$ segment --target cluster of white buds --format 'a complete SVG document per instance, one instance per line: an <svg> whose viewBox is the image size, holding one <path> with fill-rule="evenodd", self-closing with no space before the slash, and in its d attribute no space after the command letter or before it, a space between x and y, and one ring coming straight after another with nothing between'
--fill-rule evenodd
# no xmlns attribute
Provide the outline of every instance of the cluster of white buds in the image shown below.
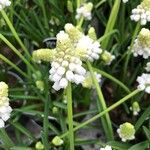
<svg viewBox="0 0 150 150"><path fill-rule="evenodd" d="M150 62L147 63L145 68L147 72L150 72Z"/></svg>
<svg viewBox="0 0 150 150"><path fill-rule="evenodd" d="M94 60L98 60L99 58L99 56L102 52L102 48L101 50L100 45L98 41L95 41L88 36L82 36L82 37L79 41L77 45L77 51L79 51L85 54L86 55L83 55L85 59L90 61L93 62Z"/></svg>
<svg viewBox="0 0 150 150"><path fill-rule="evenodd" d="M11 1L7 0L0 0L0 11L6 7L10 6L11 5Z"/></svg>
<svg viewBox="0 0 150 150"><path fill-rule="evenodd" d="M138 7L132 10L131 20L133 20L137 22L140 21L141 25L146 25L147 22L150 22L150 0L143 0L140 5L136 6Z"/></svg>
<svg viewBox="0 0 150 150"><path fill-rule="evenodd" d="M91 75L91 73L89 72L87 72L85 78L86 79L82 82L82 86L86 88L95 88L94 85ZM102 78L101 74L96 73L98 72L94 72L94 74L96 78L99 83L101 82L101 76Z"/></svg>
<svg viewBox="0 0 150 150"><path fill-rule="evenodd" d="M12 110L12 109L9 105L8 90L8 85L4 82L0 82L0 128L2 128L6 125L5 124L4 122L8 120L10 118L10 114Z"/></svg>
<svg viewBox="0 0 150 150"><path fill-rule="evenodd" d="M124 2L122 3L127 3L129 1L127 0L121 0Z"/></svg>
<svg viewBox="0 0 150 150"><path fill-rule="evenodd" d="M130 106L130 109L133 113L134 116L137 116L141 110L138 102L136 101L134 102L133 103L131 108Z"/></svg>
<svg viewBox="0 0 150 150"><path fill-rule="evenodd" d="M113 55L109 52L108 51L104 51L101 55L101 58L103 62L107 65L110 65L115 58L115 55Z"/></svg>
<svg viewBox="0 0 150 150"><path fill-rule="evenodd" d="M91 20L92 19L92 15L91 12L93 8L93 4L90 2L82 4L79 8L76 9L76 13L77 13L75 17L77 19L79 19L83 17L83 18L87 20Z"/></svg>
<svg viewBox="0 0 150 150"><path fill-rule="evenodd" d="M140 84L136 87L140 90L143 91L143 89L146 93L150 94L150 74L143 73L142 75L137 78L137 82Z"/></svg>
<svg viewBox="0 0 150 150"><path fill-rule="evenodd" d="M68 84L68 82L73 82L77 84L79 84L83 82L86 71L82 66L82 62L78 56L76 55L74 46L71 41L69 35L63 31L60 31L57 35L57 43L56 50L57 52L54 57L54 61L52 61L51 66L52 67L49 72L50 72L50 77L49 75L50 80L54 81L55 82L53 86L54 89L58 91L59 90L62 88L66 88Z"/></svg>
<svg viewBox="0 0 150 150"><path fill-rule="evenodd" d="M138 55L143 56L144 59L148 59L150 55L150 30L145 28L142 28L137 38L134 43L132 50L133 53L136 58Z"/></svg>
<svg viewBox="0 0 150 150"><path fill-rule="evenodd" d="M100 148L100 150L112 150L111 146L108 145L104 148Z"/></svg>
<svg viewBox="0 0 150 150"><path fill-rule="evenodd" d="M118 132L119 136L123 142L126 142L127 140L131 140L135 139L135 130L134 126L130 123L127 122L122 124L119 126L119 129L117 129L117 134Z"/></svg>

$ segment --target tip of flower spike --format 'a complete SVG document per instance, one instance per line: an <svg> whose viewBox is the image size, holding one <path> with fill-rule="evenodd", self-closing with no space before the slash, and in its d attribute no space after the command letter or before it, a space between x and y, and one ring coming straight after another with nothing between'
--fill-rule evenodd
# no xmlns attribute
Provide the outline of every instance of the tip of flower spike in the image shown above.
<svg viewBox="0 0 150 150"><path fill-rule="evenodd" d="M8 86L5 82L1 81L0 84L0 97L7 97L8 95Z"/></svg>
<svg viewBox="0 0 150 150"><path fill-rule="evenodd" d="M133 140L135 137L135 129L133 125L131 123L127 122L122 124L119 126L119 129L117 129L117 134L118 132L119 136L123 142L126 142L128 140Z"/></svg>
<svg viewBox="0 0 150 150"><path fill-rule="evenodd" d="M42 141L40 141L36 143L35 148L37 150L44 150L44 145L40 142Z"/></svg>

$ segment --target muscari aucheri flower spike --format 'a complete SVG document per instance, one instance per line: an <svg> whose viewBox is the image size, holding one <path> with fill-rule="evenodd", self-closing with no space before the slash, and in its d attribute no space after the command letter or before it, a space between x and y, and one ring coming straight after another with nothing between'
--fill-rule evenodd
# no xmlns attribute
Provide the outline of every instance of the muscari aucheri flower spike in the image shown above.
<svg viewBox="0 0 150 150"><path fill-rule="evenodd" d="M133 20L137 22L140 21L141 26L142 25L146 25L147 22L150 22L150 0L143 0L140 5L138 5L136 9L135 7L132 11L131 20Z"/></svg>
<svg viewBox="0 0 150 150"><path fill-rule="evenodd" d="M132 50L133 53L136 58L138 55L143 56L144 59L148 59L150 55L150 30L145 28L142 28L137 38L134 43Z"/></svg>
<svg viewBox="0 0 150 150"><path fill-rule="evenodd" d="M10 118L10 114L12 110L12 109L9 105L8 90L8 85L4 82L0 82L0 128L2 128L6 125L5 124L4 122L8 120Z"/></svg>
<svg viewBox="0 0 150 150"><path fill-rule="evenodd" d="M79 84L83 82L85 78L86 72L86 71L82 65L82 61L87 61L87 60L92 62L95 60L99 59L99 55L102 53L102 49L100 48L100 44L95 39L96 34L95 34L93 29L89 31L89 35L85 35L74 26L73 25L68 23L69 24L66 24L64 28L65 29L64 31L60 31L56 36L57 39L56 48L50 51L51 50L44 51L44 49L41 49L33 52L33 59L39 62L42 60L51 62L51 68L49 72L50 74L49 79L54 82L53 88L58 91L59 90L67 87L69 81L70 82L77 84Z"/></svg>
<svg viewBox="0 0 150 150"><path fill-rule="evenodd" d="M131 140L135 139L135 129L133 125L131 123L127 122L122 124L119 126L119 130L118 128L117 131L119 135L119 136L123 142L126 142L127 140Z"/></svg>

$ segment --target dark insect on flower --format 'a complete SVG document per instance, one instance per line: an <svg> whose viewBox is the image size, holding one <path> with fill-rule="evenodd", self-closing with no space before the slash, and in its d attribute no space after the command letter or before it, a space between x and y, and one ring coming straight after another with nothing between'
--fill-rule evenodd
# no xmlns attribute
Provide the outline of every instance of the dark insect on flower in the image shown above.
<svg viewBox="0 0 150 150"><path fill-rule="evenodd" d="M54 37L49 37L51 38L47 38L43 40L43 43L46 48L48 48L52 49L56 47L56 43L57 39Z"/></svg>

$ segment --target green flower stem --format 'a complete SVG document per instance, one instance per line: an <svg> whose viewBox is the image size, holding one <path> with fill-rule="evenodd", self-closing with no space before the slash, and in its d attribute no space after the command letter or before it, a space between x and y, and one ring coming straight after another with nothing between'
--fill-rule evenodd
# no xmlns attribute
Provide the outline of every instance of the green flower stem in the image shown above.
<svg viewBox="0 0 150 150"><path fill-rule="evenodd" d="M73 129L74 132L87 125L91 123L104 115L110 111L114 109L126 101L139 93L141 92L137 89L138 90L134 90L134 91L123 98L121 99L117 102L112 105L103 111L96 115L90 119L86 121L83 123L82 123ZM67 132L63 134L59 137L63 138L69 134L69 132Z"/></svg>
<svg viewBox="0 0 150 150"><path fill-rule="evenodd" d="M31 56L28 51L24 44L23 44L16 31L8 17L4 10L1 10L1 13L3 17L10 29L17 41L20 45L22 49L23 49L25 53L28 57L29 58L31 59Z"/></svg>
<svg viewBox="0 0 150 150"><path fill-rule="evenodd" d="M69 138L68 136L70 143L70 150L74 150L74 138L73 123L73 117L72 102L72 94L71 83L69 83L67 89L66 88L67 99L67 103L68 117L69 132Z"/></svg>
<svg viewBox="0 0 150 150"><path fill-rule="evenodd" d="M28 60L24 58L24 56L11 44L1 33L0 35L0 39L6 43L14 52L16 54L17 54L22 61L34 72L35 72L35 70L32 65L28 62Z"/></svg>
<svg viewBox="0 0 150 150"><path fill-rule="evenodd" d="M92 77L93 82L95 86L99 100L101 111L106 110L104 109L108 109L107 108L104 97L102 93L101 89L97 80L94 74L93 69L90 63L90 62L87 61L87 65ZM104 117L102 119L103 128L104 128L106 135L108 139L109 140L113 140L113 131L111 121L108 113L106 113Z"/></svg>
<svg viewBox="0 0 150 150"><path fill-rule="evenodd" d="M3 142L6 147L4 148L10 149L14 146L15 146L13 142L9 137L7 133L4 128L1 128L0 131L0 138Z"/></svg>
<svg viewBox="0 0 150 150"><path fill-rule="evenodd" d="M48 89L46 90L44 91L46 91L46 95L47 95L45 100L44 113L43 128L43 142L45 150L49 150L49 145L50 145L48 141L48 135L49 131L48 133L49 123L48 119L49 113L50 99L50 97Z"/></svg>
<svg viewBox="0 0 150 150"><path fill-rule="evenodd" d="M125 77L127 73L127 69L129 62L130 57L131 55L131 51L133 47L135 39L140 29L140 22L137 23L139 24L137 24L133 35L132 38L131 44L129 50L127 51L128 53L127 54L125 63L123 69L123 82L125 79Z"/></svg>
<svg viewBox="0 0 150 150"><path fill-rule="evenodd" d="M48 29L49 29L49 25L46 13L45 9L46 11L45 6L44 0L42 0L42 8L44 19L45 28Z"/></svg>
<svg viewBox="0 0 150 150"><path fill-rule="evenodd" d="M30 77L18 67L8 59L4 56L1 54L0 55L0 59L2 60L11 66L22 75L26 78L30 79Z"/></svg>
<svg viewBox="0 0 150 150"><path fill-rule="evenodd" d="M99 1L95 7L97 10L104 2L105 4L106 0L101 0L100 3Z"/></svg>
<svg viewBox="0 0 150 150"><path fill-rule="evenodd" d="M130 93L130 89L123 83L109 74L99 69L95 68L93 68L95 71L99 73L103 76L113 81L121 87L128 93Z"/></svg>
<svg viewBox="0 0 150 150"><path fill-rule="evenodd" d="M113 29L115 25L118 15L120 6L121 0L115 0L114 3L113 8L112 8L110 16L106 27L104 35L105 35L111 32ZM107 49L108 44L111 37L110 36L106 38L102 43L102 47L103 49Z"/></svg>

